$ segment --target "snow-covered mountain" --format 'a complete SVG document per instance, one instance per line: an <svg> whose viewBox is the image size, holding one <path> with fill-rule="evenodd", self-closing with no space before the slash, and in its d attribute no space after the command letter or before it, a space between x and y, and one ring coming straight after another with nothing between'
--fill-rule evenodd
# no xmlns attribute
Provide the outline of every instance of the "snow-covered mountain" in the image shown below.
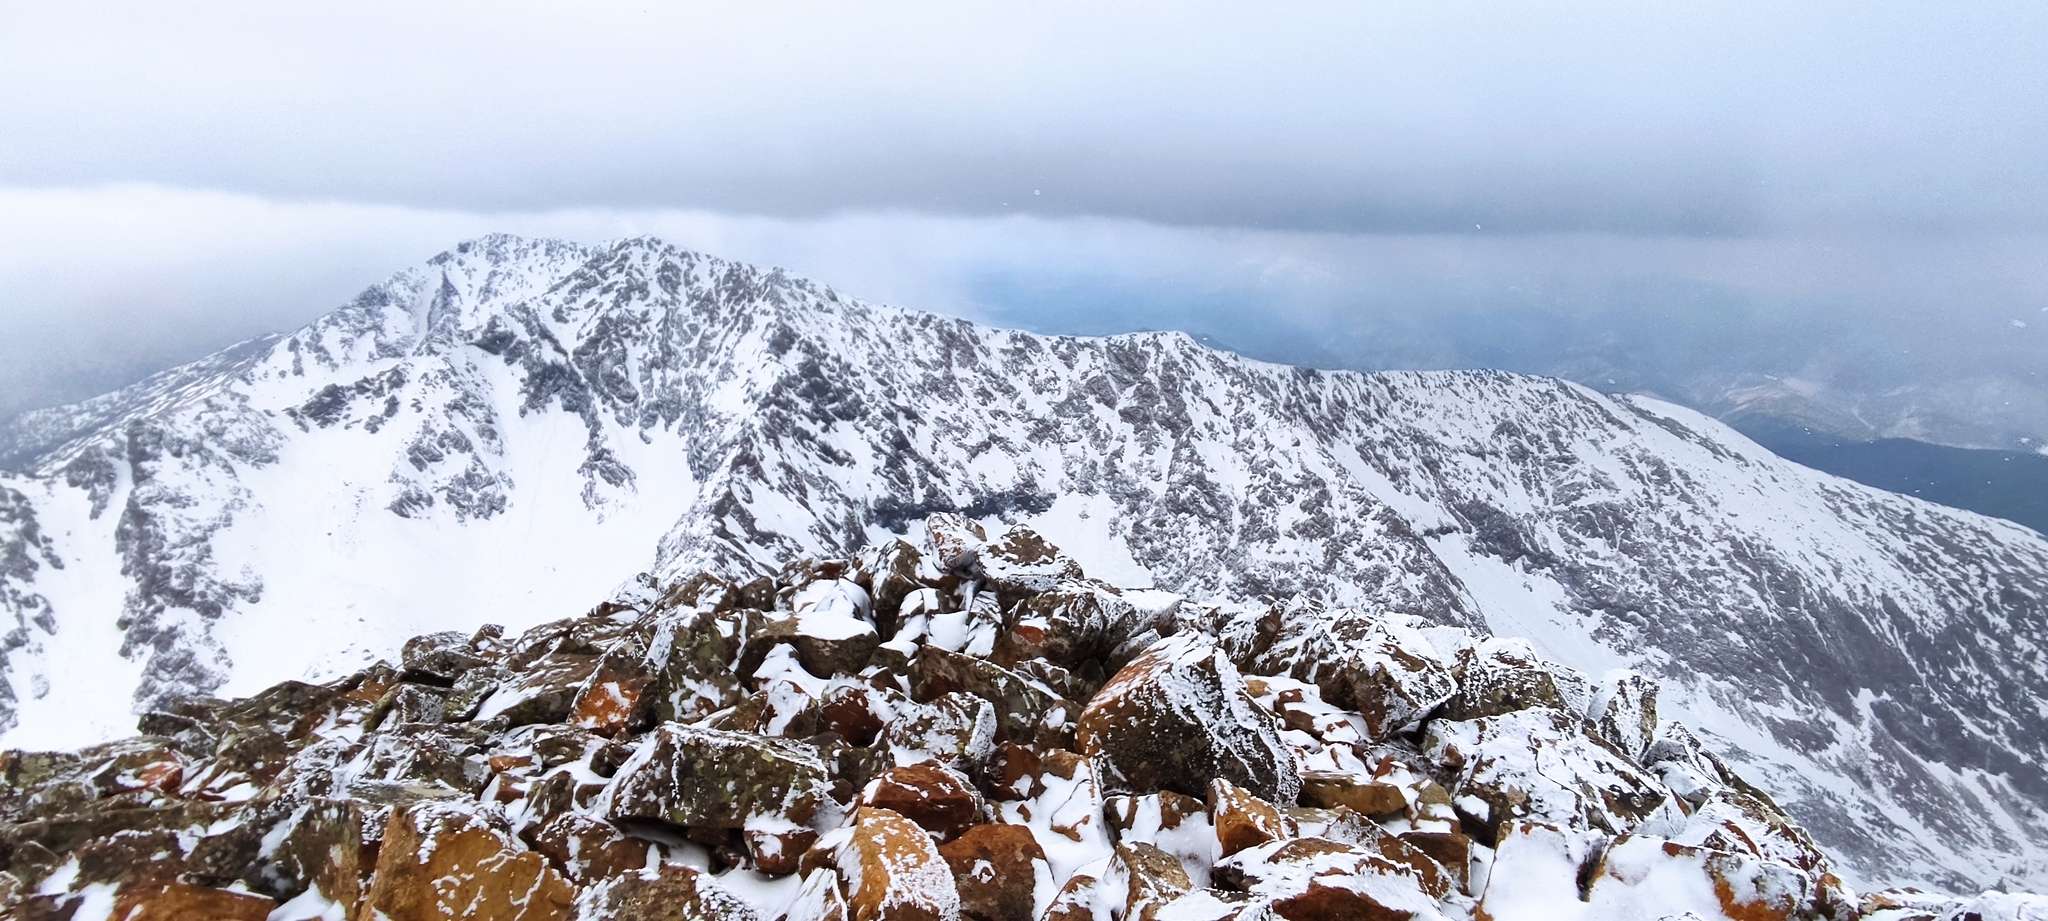
<svg viewBox="0 0 2048 921"><path fill-rule="evenodd" d="M1852 484L1780 460L1710 418L1655 400L1611 398L1558 381L1489 372L1329 374L1249 361L1168 333L1089 339L1042 337L866 304L808 282L638 239L595 248L492 236L403 272L303 331L247 345L90 402L16 419L1 434L0 607L10 619L0 713L11 747L67 747L129 731L134 711L193 690L245 695L284 678L331 678L392 654L405 636L492 621L517 629L583 609L639 581L848 553L943 510L1031 525L1111 582L1158 585L1200 600L1296 593L1532 639L1546 656L1592 674L1627 665L1664 679L1664 715L1696 728L1870 883L2048 887L2048 541L2024 528Z"/></svg>

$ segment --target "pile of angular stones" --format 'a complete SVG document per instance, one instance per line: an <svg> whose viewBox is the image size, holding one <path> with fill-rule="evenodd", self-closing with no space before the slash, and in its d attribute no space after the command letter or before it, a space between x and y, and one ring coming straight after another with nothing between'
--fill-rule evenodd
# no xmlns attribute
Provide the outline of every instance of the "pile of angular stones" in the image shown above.
<svg viewBox="0 0 2048 921"><path fill-rule="evenodd" d="M287 682L246 700L189 699L142 717L140 736L73 753L0 752L0 917L39 919L391 919L833 919L1156 919L1871 918L1959 918L1966 905L1905 890L1855 897L1800 828L1677 724L1658 724L1654 684L1631 671L1590 678L1541 660L1527 645L1425 624L1395 613L1336 610L1301 600L1223 609L1090 581L1073 561L1023 527L991 536L971 520L942 514L927 520L921 546L898 540L846 561L804 560L743 585L704 575L508 638L498 628L414 638L401 657L326 686Z"/></svg>

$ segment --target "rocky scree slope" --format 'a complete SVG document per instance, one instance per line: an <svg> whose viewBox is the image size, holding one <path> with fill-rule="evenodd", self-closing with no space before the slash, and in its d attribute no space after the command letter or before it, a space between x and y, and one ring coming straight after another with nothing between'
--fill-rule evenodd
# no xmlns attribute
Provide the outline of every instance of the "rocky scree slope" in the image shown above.
<svg viewBox="0 0 2048 921"><path fill-rule="evenodd" d="M1591 673L1630 666L1662 680L1666 711L1681 715L1840 855L1849 877L1974 889L2048 886L2048 660L2048 540L2006 524L1871 490L1784 463L1715 422L1658 401L1604 397L1559 381L1492 373L1330 374L1247 361L1169 334L1087 339L1041 337L865 304L810 283L636 239L596 248L493 236L391 278L317 324L88 403L18 419L0 437L15 474L0 474L0 615L8 616L0 716L10 745L65 748L121 733L133 714L107 687L131 687L142 710L197 691L244 697L284 678L325 682L365 667L414 633L498 620L517 630L589 604L644 571L663 584L701 570L743 580L796 557L843 558L940 510L1031 526L1088 558L1111 580L1226 602L1292 595L1528 638L1545 656Z"/></svg>
<svg viewBox="0 0 2048 921"><path fill-rule="evenodd" d="M2048 917L2048 900L1994 893L1963 900L1904 890L1855 895L1804 831L1682 725L1658 719L1656 683L1633 671L1588 676L1541 659L1526 643L1308 599L1217 608L1088 579L1078 564L1026 527L991 534L965 517L935 515L916 546L896 539L846 560L800 560L742 585L706 573L510 637L497 627L412 638L401 656L323 686L290 681L243 700L183 696L141 718L145 734L73 753L0 753L0 912L17 919L389 919L756 919L760 921L1196 919L1815 919L1889 921Z"/></svg>

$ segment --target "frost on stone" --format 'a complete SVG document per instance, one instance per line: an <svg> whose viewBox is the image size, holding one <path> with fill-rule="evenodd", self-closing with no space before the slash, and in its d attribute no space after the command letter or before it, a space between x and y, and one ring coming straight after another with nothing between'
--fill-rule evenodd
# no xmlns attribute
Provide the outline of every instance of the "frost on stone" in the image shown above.
<svg viewBox="0 0 2048 921"><path fill-rule="evenodd" d="M833 561L803 557L750 584L704 575L622 591L588 612L508 636L502 630L442 631L402 645L398 663L378 662L327 684L284 682L245 700L183 697L144 718L150 734L71 752L0 752L0 916L89 918L157 902L224 917L639 921L648 918L808 921L1086 919L1242 921L1362 918L1618 921L1639 918L1834 921L2030 917L2039 900L1994 891L1967 899L1896 889L1858 895L1837 871L1833 856L1695 732L1655 720L1656 684L1625 670L1593 679L1538 657L1527 644L1296 599L1243 609L1081 579L1045 541L1017 527L992 531L956 515L928 529L953 562L900 541ZM862 643L859 655L805 655L806 641Z"/></svg>

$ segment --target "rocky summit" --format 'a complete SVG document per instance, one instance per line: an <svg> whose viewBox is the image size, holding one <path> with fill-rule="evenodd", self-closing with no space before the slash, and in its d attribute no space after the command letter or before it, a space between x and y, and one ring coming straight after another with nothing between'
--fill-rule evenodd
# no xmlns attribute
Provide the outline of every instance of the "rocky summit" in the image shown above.
<svg viewBox="0 0 2048 921"><path fill-rule="evenodd" d="M0 753L0 915L25 921L183 919L323 921L746 919L750 921L1076 921L1674 919L1881 921L2048 918L2048 899L1992 892L1964 899L1908 890L1855 893L1806 831L1683 724L1659 717L1656 682L1629 670L1589 676L1541 658L1525 643L1391 613L1333 607L1305 598L1216 607L1087 578L1081 565L1035 533L940 513L922 522L916 543L896 539L843 559L802 558L743 584L699 573L512 636L496 626L413 638L399 656L327 684L282 683L246 699L181 696L142 716L141 735L77 751Z"/></svg>
<svg viewBox="0 0 2048 921"><path fill-rule="evenodd" d="M1659 717L1679 720L1807 828L1859 888L2048 889L2048 539L2015 525L1864 487L1786 462L1710 418L1650 397L1605 395L1556 380L1487 372L1339 373L1253 362L1167 332L1092 339L1032 335L863 302L812 282L635 238L599 246L488 236L403 271L303 329L239 346L109 395L0 423L0 746L50 751L111 741L189 694L248 699L284 680L324 686L397 654L414 633L442 636L415 664L466 707L485 687L462 640L487 621L516 634L605 600L634 608L649 584L676 585L701 572L744 586L795 558L841 559L913 534L933 512L1031 528L1107 581L1228 607L1301 597L1277 617L1320 625L1268 638L1249 625L1212 624L1231 654L1164 648L1146 665L1171 681L1117 684L1115 706L1148 714L1215 708L1215 741L1173 739L1105 763L1102 778L1204 799L1209 770L1264 799L1295 793L1223 667L1310 683L1381 736L1436 714L1452 677L1414 659L1412 630L1446 626L1526 639L1527 647L1487 649L1451 711L1480 713L1505 701L1593 698L1626 755L1640 755L1638 694L1552 677L1527 686L1513 663L1537 657L1591 676L1626 668L1660 684ZM895 634L849 618L772 626L805 671L841 673ZM1101 659L1137 614L1102 595L1033 599L1034 606L1079 605L1075 629L1043 637L1046 659ZM924 659L918 681L956 689L990 680L972 662L997 635L937 618L934 630L962 632L956 659ZM569 706L550 660L515 679L551 689L500 715L517 720ZM1003 683L999 721L1044 707L1036 684ZM1103 711L1071 714L1078 734L1110 745L1129 738ZM1542 730L1489 724L1445 744L1489 748L1500 733ZM1044 549L1020 542L988 558L1038 561ZM932 547L947 567L979 552L964 544ZM1073 574L1035 570L1028 588L1052 590ZM887 610L906 583L894 579L869 599ZM955 706L942 716L955 729L979 718ZM625 705L593 697L593 714Z"/></svg>

